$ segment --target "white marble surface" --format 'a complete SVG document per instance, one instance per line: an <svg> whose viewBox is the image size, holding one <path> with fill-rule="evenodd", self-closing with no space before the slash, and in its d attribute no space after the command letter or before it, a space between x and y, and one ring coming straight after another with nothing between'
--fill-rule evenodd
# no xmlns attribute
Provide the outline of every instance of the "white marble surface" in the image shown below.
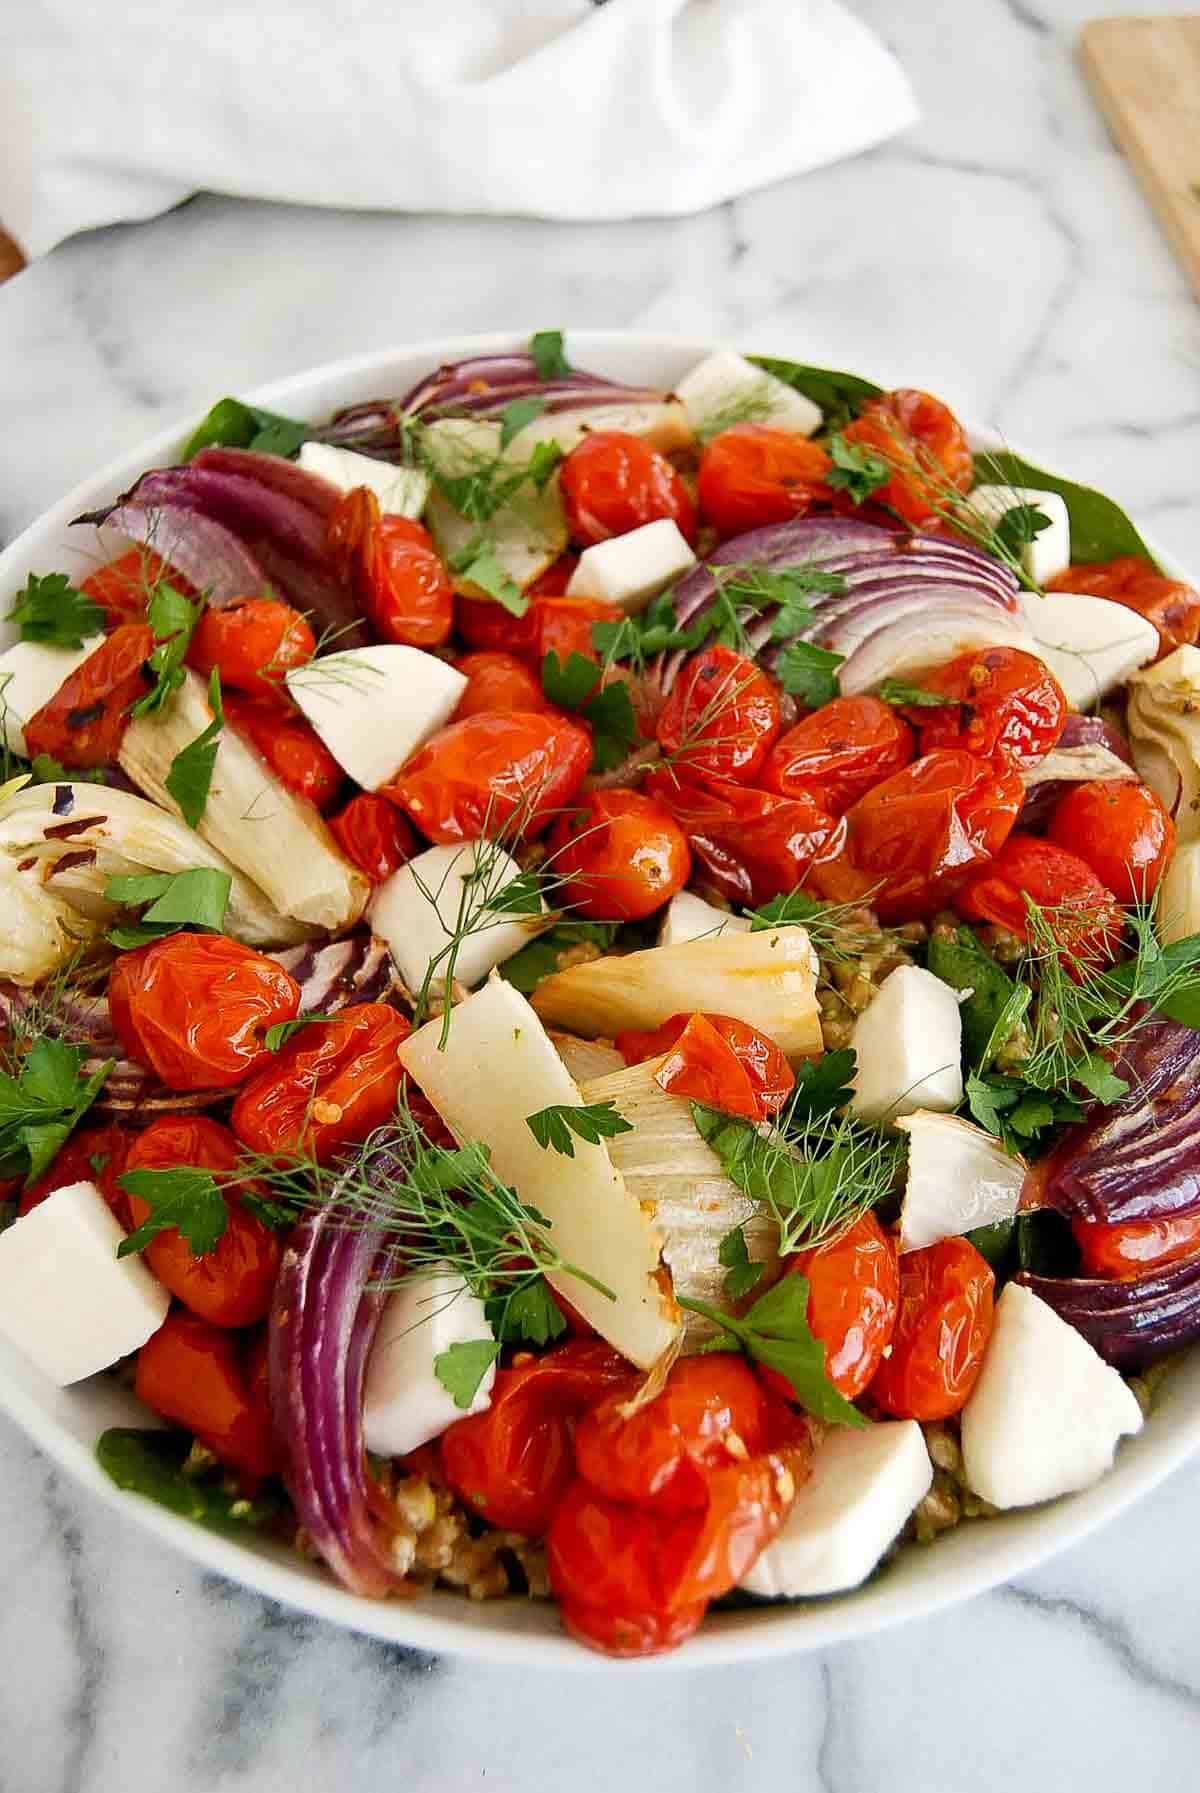
<svg viewBox="0 0 1200 1793"><path fill-rule="evenodd" d="M78 239L0 290L0 540L7 539L77 477L185 409L307 364L407 338L478 328L568 323L703 332L939 390L968 413L1123 497L1175 553L1200 567L1200 314L1083 93L1070 54L1083 0L860 0L860 9L905 57L926 109L921 127L878 153L687 221L583 228L320 213L202 198L159 222ZM1023 1582L899 1634L773 1665L642 1680L515 1674L420 1658L339 1633L204 1576L118 1518L94 1511L5 1423L0 1423L0 1793L271 1793L298 1785L347 1793L640 1789L850 1793L1034 1793L1068 1787L1099 1793L1194 1786L1200 1731L1200 1635L1195 1624L1200 1463L1095 1539Z"/></svg>

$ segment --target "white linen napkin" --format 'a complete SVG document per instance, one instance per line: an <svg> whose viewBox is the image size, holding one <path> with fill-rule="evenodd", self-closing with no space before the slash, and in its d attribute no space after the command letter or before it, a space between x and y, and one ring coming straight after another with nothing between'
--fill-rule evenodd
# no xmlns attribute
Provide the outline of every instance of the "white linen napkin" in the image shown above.
<svg viewBox="0 0 1200 1793"><path fill-rule="evenodd" d="M893 56L834 0L375 0L27 0L0 4L0 221L32 255L79 229L158 213L199 189L319 205L416 211L518 213L573 221L684 214L866 148L916 119L913 93Z"/></svg>

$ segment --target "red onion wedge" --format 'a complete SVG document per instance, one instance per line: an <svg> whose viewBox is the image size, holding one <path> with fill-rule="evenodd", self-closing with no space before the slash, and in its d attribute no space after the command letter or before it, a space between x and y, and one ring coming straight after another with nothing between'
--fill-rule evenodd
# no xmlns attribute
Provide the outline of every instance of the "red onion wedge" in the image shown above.
<svg viewBox="0 0 1200 1793"><path fill-rule="evenodd" d="M1076 1329L1111 1366L1129 1373L1200 1338L1200 1258L1198 1254L1144 1276L1129 1280L1050 1277L1022 1271L1016 1279L1048 1303L1061 1317Z"/></svg>

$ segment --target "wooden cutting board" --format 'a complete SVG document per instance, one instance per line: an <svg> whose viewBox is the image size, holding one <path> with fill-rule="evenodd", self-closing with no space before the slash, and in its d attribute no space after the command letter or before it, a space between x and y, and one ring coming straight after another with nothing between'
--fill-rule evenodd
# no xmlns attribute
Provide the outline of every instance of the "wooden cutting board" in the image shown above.
<svg viewBox="0 0 1200 1793"><path fill-rule="evenodd" d="M1187 273L1195 293L1200 298L1200 13L1159 18L1117 17L1092 21L1082 28L1079 47L1080 62L1117 143L1128 158Z"/></svg>

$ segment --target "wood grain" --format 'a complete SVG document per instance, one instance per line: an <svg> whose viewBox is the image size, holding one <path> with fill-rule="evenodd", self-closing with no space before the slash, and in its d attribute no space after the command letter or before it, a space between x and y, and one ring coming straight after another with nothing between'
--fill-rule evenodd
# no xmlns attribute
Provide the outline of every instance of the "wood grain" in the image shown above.
<svg viewBox="0 0 1200 1793"><path fill-rule="evenodd" d="M1187 273L1195 294L1200 298L1200 14L1153 18L1116 17L1091 21L1082 29L1079 46L1081 64L1115 139L1129 161Z"/></svg>

